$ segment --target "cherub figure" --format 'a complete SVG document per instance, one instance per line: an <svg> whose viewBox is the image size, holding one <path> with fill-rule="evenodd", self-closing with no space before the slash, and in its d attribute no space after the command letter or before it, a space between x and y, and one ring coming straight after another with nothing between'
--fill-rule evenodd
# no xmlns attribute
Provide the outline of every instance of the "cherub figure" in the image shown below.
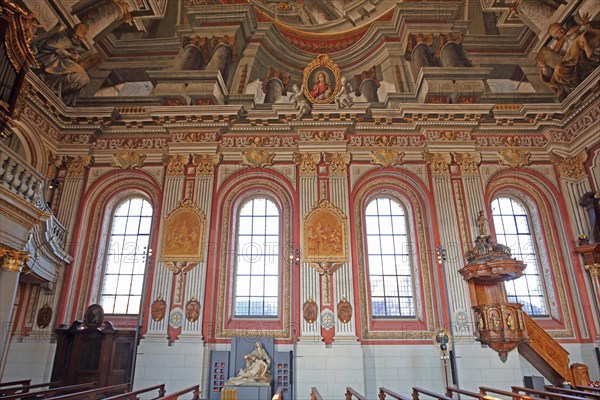
<svg viewBox="0 0 600 400"><path fill-rule="evenodd" d="M304 95L304 85L299 89L297 84L292 85L291 102L294 106L298 112L298 119L302 119L303 116L311 111L309 104Z"/></svg>
<svg viewBox="0 0 600 400"><path fill-rule="evenodd" d="M336 95L334 101L338 110L342 108L351 108L354 103L350 95L352 89L350 85L347 81L345 77L342 77L340 82L341 86L340 91Z"/></svg>

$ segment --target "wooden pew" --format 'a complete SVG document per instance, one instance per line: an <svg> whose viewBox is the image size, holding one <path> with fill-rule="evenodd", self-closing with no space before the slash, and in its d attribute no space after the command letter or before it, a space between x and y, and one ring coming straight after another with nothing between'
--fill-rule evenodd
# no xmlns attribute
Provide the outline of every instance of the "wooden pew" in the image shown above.
<svg viewBox="0 0 600 400"><path fill-rule="evenodd" d="M518 393L522 392L531 395L535 395L536 397L540 397L549 399L566 400L579 400L583 399L582 397L569 395L556 392L550 392L533 389L525 388L523 387L511 386L512 393Z"/></svg>
<svg viewBox="0 0 600 400"><path fill-rule="evenodd" d="M274 395L272 396L272 400L284 400L283 391L283 387L281 386L279 386L276 391Z"/></svg>
<svg viewBox="0 0 600 400"><path fill-rule="evenodd" d="M546 391L563 393L565 394L577 396L582 397L586 397L594 399L600 399L600 392L591 392L580 390L569 389L565 388L546 385L545 387Z"/></svg>
<svg viewBox="0 0 600 400"><path fill-rule="evenodd" d="M316 387L311 387L310 400L323 400L323 399L318 390Z"/></svg>
<svg viewBox="0 0 600 400"><path fill-rule="evenodd" d="M23 380L12 381L6 382L0 382L0 387L13 386L26 386L31 384L31 379L25 379Z"/></svg>
<svg viewBox="0 0 600 400"><path fill-rule="evenodd" d="M406 397L392 391L386 388L382 387L380 387L378 396L379 400L384 400L388 396L389 396L393 399L400 400L412 400L408 397Z"/></svg>
<svg viewBox="0 0 600 400"><path fill-rule="evenodd" d="M193 396L192 400L200 400L200 390L199 385L195 385L186 389L181 390L172 394L170 394L160 398L162 400L176 400L181 396L187 393L193 392Z"/></svg>
<svg viewBox="0 0 600 400"><path fill-rule="evenodd" d="M579 390L593 392L600 393L600 388L593 387L587 386L576 386L576 389Z"/></svg>
<svg viewBox="0 0 600 400"><path fill-rule="evenodd" d="M413 387L412 395L412 399L415 400L419 400L419 395L422 394L435 398L439 400L453 400L452 397L449 397L444 394L440 394L424 389L416 387Z"/></svg>
<svg viewBox="0 0 600 400"><path fill-rule="evenodd" d="M13 394L13 395L1 397L2 400L14 400L19 399L23 400L25 399L48 398L62 394L80 391L84 389L94 388L97 382L91 382L89 383L66 386L61 386L39 391L30 392Z"/></svg>
<svg viewBox="0 0 600 400"><path fill-rule="evenodd" d="M353 396L358 400L365 400L367 399L352 388L351 387L347 387L346 389L345 396L345 400L352 400Z"/></svg>
<svg viewBox="0 0 600 400"><path fill-rule="evenodd" d="M115 393L121 392L122 393L130 391L130 383L125 383L127 384L122 384L110 386L69 394L48 398L54 400L95 400L101 397L106 397Z"/></svg>
<svg viewBox="0 0 600 400"><path fill-rule="evenodd" d="M63 381L55 381L53 382L49 382L31 385L25 385L14 387L0 389L0 396L2 397L16 394L21 393L26 393L33 389L45 387L49 387L58 386L62 385Z"/></svg>
<svg viewBox="0 0 600 400"><path fill-rule="evenodd" d="M146 393L157 390L159 395L151 400L155 400L164 397L166 392L165 388L165 384L161 384L141 389L134 391L108 397L102 400L136 400L139 394Z"/></svg>

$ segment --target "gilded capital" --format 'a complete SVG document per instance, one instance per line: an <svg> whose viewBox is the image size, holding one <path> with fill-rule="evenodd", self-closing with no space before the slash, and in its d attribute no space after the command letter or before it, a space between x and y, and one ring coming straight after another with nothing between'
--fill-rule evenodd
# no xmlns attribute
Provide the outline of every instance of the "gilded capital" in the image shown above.
<svg viewBox="0 0 600 400"><path fill-rule="evenodd" d="M189 161L189 155L184 155L181 154L177 155L165 155L163 158L163 162L166 166L166 176L183 176L185 172L185 168Z"/></svg>
<svg viewBox="0 0 600 400"><path fill-rule="evenodd" d="M3 270L15 272L21 272L24 263L30 259L29 253L25 251L20 251L16 250L0 245L0 255L1 263L0 268Z"/></svg>
<svg viewBox="0 0 600 400"><path fill-rule="evenodd" d="M444 175L449 174L449 166L452 161L451 153L429 153L427 152L422 154L424 159L430 165L432 174L437 175Z"/></svg>
<svg viewBox="0 0 600 400"><path fill-rule="evenodd" d="M93 157L88 155L89 156L83 156L71 157L67 158L66 162L67 170L67 178L82 178L85 170L87 168L93 163Z"/></svg>
<svg viewBox="0 0 600 400"><path fill-rule="evenodd" d="M333 153L323 152L323 158L326 163L329 164L329 172L330 176L347 176L347 167L351 160L351 155L347 153Z"/></svg>
<svg viewBox="0 0 600 400"><path fill-rule="evenodd" d="M316 153L294 153L294 161L299 167L301 177L302 176L317 176L317 165L320 160L320 154Z"/></svg>
<svg viewBox="0 0 600 400"><path fill-rule="evenodd" d="M215 155L211 154L193 154L192 158L192 162L196 167L196 176L214 176L215 167L221 162L222 158L222 154L220 153Z"/></svg>
<svg viewBox="0 0 600 400"><path fill-rule="evenodd" d="M600 276L600 265L599 263L595 263L595 264L586 265L584 266L585 270L587 270L593 278L599 278Z"/></svg>
<svg viewBox="0 0 600 400"><path fill-rule="evenodd" d="M456 163L460 165L462 175L479 175L479 165L481 162L481 157L479 153L453 153L454 159Z"/></svg>
<svg viewBox="0 0 600 400"><path fill-rule="evenodd" d="M587 150L583 150L578 154L574 156L564 157L564 158L554 153L551 153L551 160L557 167L561 176L561 177L569 179L578 180L586 176L585 163L588 158Z"/></svg>

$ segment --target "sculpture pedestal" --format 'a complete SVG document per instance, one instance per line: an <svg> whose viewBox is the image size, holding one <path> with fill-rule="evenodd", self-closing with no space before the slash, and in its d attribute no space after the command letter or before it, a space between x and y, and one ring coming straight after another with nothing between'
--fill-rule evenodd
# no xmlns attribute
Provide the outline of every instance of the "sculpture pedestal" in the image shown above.
<svg viewBox="0 0 600 400"><path fill-rule="evenodd" d="M260 384L256 383L252 384L237 385L229 384L226 381L225 386L227 388L235 388L237 393L236 394L236 399L251 400L258 400L271 399L272 395L271 384Z"/></svg>

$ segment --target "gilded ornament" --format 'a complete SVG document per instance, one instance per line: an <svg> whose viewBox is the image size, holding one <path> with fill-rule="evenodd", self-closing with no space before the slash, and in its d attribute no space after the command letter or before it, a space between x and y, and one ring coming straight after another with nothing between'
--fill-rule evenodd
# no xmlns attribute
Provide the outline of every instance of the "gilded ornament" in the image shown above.
<svg viewBox="0 0 600 400"><path fill-rule="evenodd" d="M159 261L165 261L198 262L203 259L205 245L204 238L206 223L206 216L200 209L189 197L180 202L179 206L171 211L164 220L161 239L160 254Z"/></svg>
<svg viewBox="0 0 600 400"><path fill-rule="evenodd" d="M515 322L512 313L509 313L506 318L506 325L508 328L509 329L514 331L515 329Z"/></svg>
<svg viewBox="0 0 600 400"><path fill-rule="evenodd" d="M165 316L166 314L167 305L165 300L164 300L162 296L161 296L152 302L151 307L151 316L154 321L157 322L161 321Z"/></svg>
<svg viewBox="0 0 600 400"><path fill-rule="evenodd" d="M517 168L525 166L531 165L530 157L532 153L517 149L512 148L504 150L498 152L498 154L501 159L499 164L508 166L512 168Z"/></svg>
<svg viewBox="0 0 600 400"><path fill-rule="evenodd" d="M481 157L479 153L453 153L454 160L460 165L461 171L463 175L477 175L479 172L479 165L481 162Z"/></svg>
<svg viewBox="0 0 600 400"><path fill-rule="evenodd" d="M338 304L337 307L337 312L339 320L343 323L347 323L351 321L353 309L351 304L346 298L342 298Z"/></svg>
<svg viewBox="0 0 600 400"><path fill-rule="evenodd" d="M329 172L330 176L347 176L347 167L351 160L351 155L347 153L333 153L323 152L323 158L326 163L329 164Z"/></svg>
<svg viewBox="0 0 600 400"><path fill-rule="evenodd" d="M298 166L299 164L300 176L317 176L317 169L316 167L320 160L320 155L317 153L294 153L294 161Z"/></svg>
<svg viewBox="0 0 600 400"><path fill-rule="evenodd" d="M310 324L314 323L316 320L318 316L318 306L316 302L311 298L309 298L303 305L303 317L306 322Z"/></svg>
<svg viewBox="0 0 600 400"><path fill-rule="evenodd" d="M242 164L251 168L262 168L274 165L273 160L275 156L275 153L267 151L263 149L256 149L246 152L242 153Z"/></svg>
<svg viewBox="0 0 600 400"><path fill-rule="evenodd" d="M372 164L379 165L383 167L391 167L403 164L403 158L405 154L404 152L400 152L394 149L381 149L376 151L371 152L371 156L373 159L371 162Z"/></svg>
<svg viewBox="0 0 600 400"><path fill-rule="evenodd" d="M196 322L199 318L200 314L201 306L198 300L194 297L186 304L186 310L185 314L186 318L189 322Z"/></svg>
<svg viewBox="0 0 600 400"><path fill-rule="evenodd" d="M144 162L146 155L135 151L130 152L121 152L113 155L113 163L111 166L116 168L123 169L128 169L143 168Z"/></svg>
<svg viewBox="0 0 600 400"><path fill-rule="evenodd" d="M38 310L36 321L38 328L43 329L49 326L52 316L53 312L51 307L47 304L46 303L43 307Z"/></svg>
<svg viewBox="0 0 600 400"><path fill-rule="evenodd" d="M164 155L163 158L163 162L167 167L166 176L180 176L184 175L185 171L185 167L186 167L189 161L189 155Z"/></svg>
<svg viewBox="0 0 600 400"><path fill-rule="evenodd" d="M328 104L333 102L341 87L341 77L339 67L331 60L327 54L319 54L315 60L308 64L304 70L303 85L305 98L313 104Z"/></svg>
<svg viewBox="0 0 600 400"><path fill-rule="evenodd" d="M304 243L303 260L306 262L345 262L348 260L347 239L347 218L340 209L333 204L326 200L323 200L310 211L304 219L303 230L303 245Z"/></svg>
<svg viewBox="0 0 600 400"><path fill-rule="evenodd" d="M67 171L67 178L79 178L83 177L84 170L88 167L93 163L93 156L77 156L75 157L68 157L66 161Z"/></svg>
<svg viewBox="0 0 600 400"><path fill-rule="evenodd" d="M219 153L215 155L207 154L193 154L192 158L192 162L196 167L196 176L214 176L215 167L221 162L223 154Z"/></svg>
<svg viewBox="0 0 600 400"><path fill-rule="evenodd" d="M551 153L550 158L553 163L557 166L561 176L568 179L578 180L586 176L585 163L588 159L588 155L587 150L583 150L583 151L576 155L563 158L555 153Z"/></svg>
<svg viewBox="0 0 600 400"><path fill-rule="evenodd" d="M0 244L0 257L2 261L0 268L3 270L15 272L21 272L25 263L29 261L30 257L28 252L15 250L4 246Z"/></svg>
<svg viewBox="0 0 600 400"><path fill-rule="evenodd" d="M484 330L485 326L484 320L481 314L479 313L477 313L477 323L478 329L480 332Z"/></svg>
<svg viewBox="0 0 600 400"><path fill-rule="evenodd" d="M437 175L444 175L449 174L449 166L452 161L451 153L430 153L426 152L422 154L424 159L430 166L432 174Z"/></svg>

